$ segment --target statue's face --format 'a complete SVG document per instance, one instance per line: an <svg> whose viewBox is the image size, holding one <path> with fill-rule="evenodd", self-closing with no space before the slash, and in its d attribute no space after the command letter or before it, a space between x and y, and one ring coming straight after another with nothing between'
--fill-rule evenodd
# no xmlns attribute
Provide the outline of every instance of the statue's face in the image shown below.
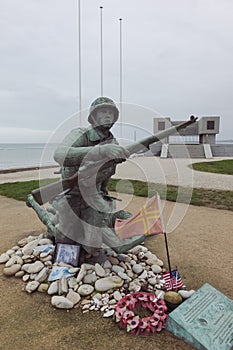
<svg viewBox="0 0 233 350"><path fill-rule="evenodd" d="M114 111L110 108L104 107L102 108L97 110L94 118L96 127L97 126L100 126L108 128L111 128L114 122Z"/></svg>

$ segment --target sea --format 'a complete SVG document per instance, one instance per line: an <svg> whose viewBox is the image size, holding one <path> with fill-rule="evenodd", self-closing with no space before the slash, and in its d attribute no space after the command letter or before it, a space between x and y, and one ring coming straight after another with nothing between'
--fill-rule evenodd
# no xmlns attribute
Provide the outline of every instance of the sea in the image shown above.
<svg viewBox="0 0 233 350"><path fill-rule="evenodd" d="M2 143L0 146L0 171L4 170L24 168L37 167L44 167L58 165L54 160L53 157L54 152L58 144L53 143L49 144L41 143ZM221 141L217 141L217 143L228 143L232 144L233 140L223 140Z"/></svg>
<svg viewBox="0 0 233 350"><path fill-rule="evenodd" d="M0 171L3 170L23 168L38 167L43 167L57 165L53 158L54 152L58 144L33 143L2 143L0 146Z"/></svg>

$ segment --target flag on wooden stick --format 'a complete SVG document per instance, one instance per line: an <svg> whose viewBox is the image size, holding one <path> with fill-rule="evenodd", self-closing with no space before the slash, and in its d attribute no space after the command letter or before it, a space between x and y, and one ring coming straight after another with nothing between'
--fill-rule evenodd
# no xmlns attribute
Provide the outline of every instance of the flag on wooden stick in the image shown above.
<svg viewBox="0 0 233 350"><path fill-rule="evenodd" d="M124 239L136 236L147 235L152 235L164 233L162 216L160 208L161 208L160 203L160 198L158 194L156 194L148 200L146 204L134 215L128 219L124 220L116 219L115 224L115 231L117 235L118 235L120 239Z"/></svg>

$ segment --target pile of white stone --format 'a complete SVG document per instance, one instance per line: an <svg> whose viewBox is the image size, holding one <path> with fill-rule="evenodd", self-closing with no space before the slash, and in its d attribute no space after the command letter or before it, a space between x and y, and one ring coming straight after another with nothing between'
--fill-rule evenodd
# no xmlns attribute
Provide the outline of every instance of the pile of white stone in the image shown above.
<svg viewBox="0 0 233 350"><path fill-rule="evenodd" d="M83 314L92 310L99 310L104 312L103 316L108 317L114 314L114 309L118 301L128 293L142 290L155 293L161 297L165 288L165 282L161 274L165 271L163 268L163 262L159 259L143 245L139 245L130 250L127 254L119 254L113 253L107 256L105 262L92 264L84 263L79 267L75 267L62 263L53 263L53 258L55 247L50 240L46 238L42 234L38 236L29 236L19 241L17 245L0 255L0 263L4 264L3 273L6 276L14 276L22 279L25 283L24 290L29 293L37 291L46 293L51 296L51 302L54 307L59 308L70 309L74 307L81 307ZM70 277L65 277L49 282L49 278L52 268L56 265L68 267L68 272L73 275ZM52 246L50 250L44 253L42 248L47 245Z"/></svg>

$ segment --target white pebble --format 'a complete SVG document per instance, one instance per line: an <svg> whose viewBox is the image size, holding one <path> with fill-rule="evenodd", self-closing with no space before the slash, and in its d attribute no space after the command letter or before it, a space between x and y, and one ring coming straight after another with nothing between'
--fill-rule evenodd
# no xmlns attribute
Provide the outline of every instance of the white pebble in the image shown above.
<svg viewBox="0 0 233 350"><path fill-rule="evenodd" d="M188 290L190 291L184 290L179 290L178 292L184 300L185 299L186 299L192 296L195 292L195 290Z"/></svg>
<svg viewBox="0 0 233 350"><path fill-rule="evenodd" d="M116 312L115 311L113 308L112 310L110 310L103 314L103 317L107 317L105 318L109 317L114 316L112 315Z"/></svg>
<svg viewBox="0 0 233 350"><path fill-rule="evenodd" d="M65 309L69 309L73 308L74 305L73 302L66 298L67 297L61 296L53 296L51 300L52 305L56 307L56 308Z"/></svg>
<svg viewBox="0 0 233 350"><path fill-rule="evenodd" d="M87 296L91 294L94 290L94 287L92 285L86 284L84 284L80 286L77 291L81 296Z"/></svg>
<svg viewBox="0 0 233 350"><path fill-rule="evenodd" d="M28 282L25 288L25 289L28 293L32 293L33 292L39 287L40 283L37 281L32 281Z"/></svg>
<svg viewBox="0 0 233 350"><path fill-rule="evenodd" d="M134 264L132 268L133 272L137 274L141 274L143 270L143 266L142 268L141 264Z"/></svg>
<svg viewBox="0 0 233 350"><path fill-rule="evenodd" d="M6 263L10 258L8 254L6 253L4 253L0 255L0 265L2 263Z"/></svg>

